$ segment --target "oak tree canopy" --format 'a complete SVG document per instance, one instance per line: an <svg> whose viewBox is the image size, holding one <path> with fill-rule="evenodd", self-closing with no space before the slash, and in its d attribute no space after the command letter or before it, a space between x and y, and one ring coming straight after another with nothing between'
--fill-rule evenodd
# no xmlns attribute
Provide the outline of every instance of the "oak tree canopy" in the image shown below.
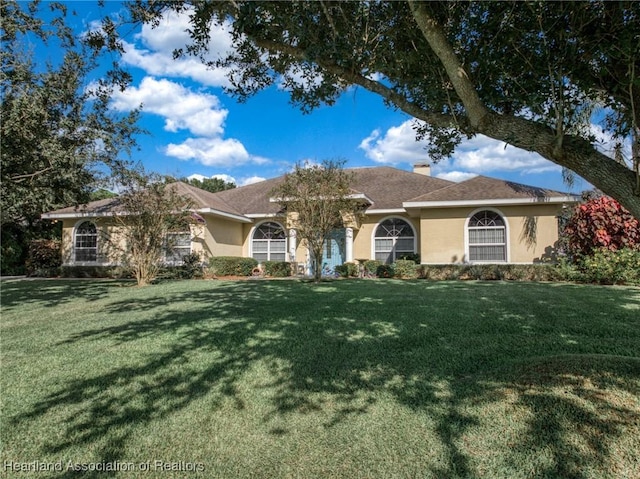
<svg viewBox="0 0 640 479"><path fill-rule="evenodd" d="M167 9L189 13L192 43L177 51L175 55L195 55L213 68L228 68L232 92L240 101L278 81L289 93L292 102L307 113L322 104L331 104L350 87L358 86L380 95L386 103L416 118L416 137L430 140L429 152L434 160L449 155L463 138L480 134L538 154L577 174L622 204L640 218L640 1L543 2L475 2L461 1L439 2L322 2L193 2L173 1L139 1L131 4L132 20L154 24ZM226 58L213 58L208 50L211 27L224 24L231 30L234 49ZM599 150L593 125L620 145L612 153Z"/></svg>

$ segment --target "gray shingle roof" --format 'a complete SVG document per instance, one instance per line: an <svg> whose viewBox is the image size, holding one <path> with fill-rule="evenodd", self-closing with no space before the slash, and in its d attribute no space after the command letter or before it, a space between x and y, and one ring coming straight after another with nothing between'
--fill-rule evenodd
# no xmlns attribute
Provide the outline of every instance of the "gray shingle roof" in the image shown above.
<svg viewBox="0 0 640 479"><path fill-rule="evenodd" d="M568 197L565 193L482 176L478 176L459 184L429 176L383 166L379 167L357 168L346 170L353 173L353 193L362 193L372 202L366 211L402 209L404 204L414 203L449 202L470 202L482 200L524 200ZM271 200L271 191L284 180L282 176L249 185L215 193L208 192L182 182L173 183L169 186L176 188L178 193L190 197L198 210L209 209L213 213L236 216L240 219L245 215L256 216L276 214L281 210L281 206ZM42 218L66 216L100 216L113 214L121 211L118 198L95 201L79 207L67 207L44 214Z"/></svg>
<svg viewBox="0 0 640 479"><path fill-rule="evenodd" d="M567 197L566 193L517 183L483 176L477 176L463 182L453 184L447 187L415 197L405 201L409 203L428 202L454 202L488 200L522 200L538 199L542 200L550 198Z"/></svg>

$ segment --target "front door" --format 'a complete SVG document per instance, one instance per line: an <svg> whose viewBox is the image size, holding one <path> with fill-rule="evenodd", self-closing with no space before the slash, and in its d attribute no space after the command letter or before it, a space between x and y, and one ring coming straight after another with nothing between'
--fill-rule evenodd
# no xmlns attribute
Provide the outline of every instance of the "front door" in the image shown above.
<svg viewBox="0 0 640 479"><path fill-rule="evenodd" d="M325 242L323 250L323 274L334 274L336 266L341 265L345 262L346 254L345 243L346 245L345 229L337 229L339 230L334 230Z"/></svg>

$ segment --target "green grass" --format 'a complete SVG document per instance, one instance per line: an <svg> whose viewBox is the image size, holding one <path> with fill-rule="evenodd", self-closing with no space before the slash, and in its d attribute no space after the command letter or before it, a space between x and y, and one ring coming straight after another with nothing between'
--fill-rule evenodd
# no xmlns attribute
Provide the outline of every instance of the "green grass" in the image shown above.
<svg viewBox="0 0 640 479"><path fill-rule="evenodd" d="M198 281L168 282L144 289L114 281L3 281L1 331L2 477L57 477L392 478L640 478L640 289L563 284L344 280L317 284L292 281ZM66 470L68 462L90 464L111 462L134 469L127 472L79 474ZM7 470L6 461L62 464L63 471L24 473ZM205 471L180 473L154 471L154 461L196 463ZM151 473L140 471L140 464L150 461Z"/></svg>

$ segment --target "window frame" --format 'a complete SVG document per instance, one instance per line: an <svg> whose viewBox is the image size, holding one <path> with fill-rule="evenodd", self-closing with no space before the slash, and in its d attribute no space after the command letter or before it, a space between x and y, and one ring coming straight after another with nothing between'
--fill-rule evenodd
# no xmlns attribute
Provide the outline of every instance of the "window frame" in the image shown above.
<svg viewBox="0 0 640 479"><path fill-rule="evenodd" d="M86 219L82 219L74 225L72 240L72 264L77 265L93 265L100 264L100 252L99 248L100 244L99 237L100 236L97 224L93 221ZM84 259L82 260L78 260L78 251L89 251L94 249L95 253L95 259L91 260ZM95 246L78 246L77 242L79 237L84 238L95 237ZM85 223L90 225L94 228L95 233L90 235L85 233L79 233L80 229Z"/></svg>
<svg viewBox="0 0 640 479"><path fill-rule="evenodd" d="M281 223L271 220L267 220L260 223L253 228L250 234L249 245L250 246L249 257L256 259L260 263L267 261L279 261L286 262L288 257L288 238L287 231ZM282 238L264 238L256 239L255 236L258 231L263 227L270 224L275 225L278 229L282 231ZM255 242L266 243L266 250L257 252L255 248ZM283 244L283 250L272 251L272 243L277 242ZM262 255L266 254L266 259L261 259L255 258L256 253ZM281 255L282 258L273 259L272 255Z"/></svg>
<svg viewBox="0 0 640 479"><path fill-rule="evenodd" d="M509 237L510 239L509 225L506 217L503 212L495 208L489 207L477 208L469 214L465 222L464 232L465 250L466 262L476 264L497 264L510 263L510 253L511 251ZM503 260L479 260L471 258L471 247L488 247L490 246L500 246L504 248ZM477 230L504 230L504 242L499 243L495 242L475 243L471 243L470 232L472 229ZM471 221L474 217L483 212L490 212L500 217L504 226L480 227L470 226Z"/></svg>
<svg viewBox="0 0 640 479"><path fill-rule="evenodd" d="M385 264L390 264L397 260L398 254L417 254L417 244L418 236L415 227L409 219L399 216L390 216L382 219L377 223L373 229L371 242L372 258L377 261L377 256L378 252L377 247L377 239L392 239L392 243L391 248L388 252L387 259L383 263ZM395 251L396 245L399 239L407 239L411 237L407 236L384 236L386 237L377 236L378 229L386 222L392 220L399 220L407 224L411 228L412 236L412 250ZM393 256L390 263L388 263L389 256ZM381 254L387 251L380 251Z"/></svg>
<svg viewBox="0 0 640 479"><path fill-rule="evenodd" d="M192 242L193 236L190 230L182 230L180 231L171 231L166 233L163 242L163 260L164 264L171 265L179 265L183 263L183 257L192 253ZM169 246L168 236L186 236L188 235L189 239L188 244L188 251L181 255L180 254L180 259L176 259L174 254L169 255L169 253L177 249L186 250L187 246Z"/></svg>

